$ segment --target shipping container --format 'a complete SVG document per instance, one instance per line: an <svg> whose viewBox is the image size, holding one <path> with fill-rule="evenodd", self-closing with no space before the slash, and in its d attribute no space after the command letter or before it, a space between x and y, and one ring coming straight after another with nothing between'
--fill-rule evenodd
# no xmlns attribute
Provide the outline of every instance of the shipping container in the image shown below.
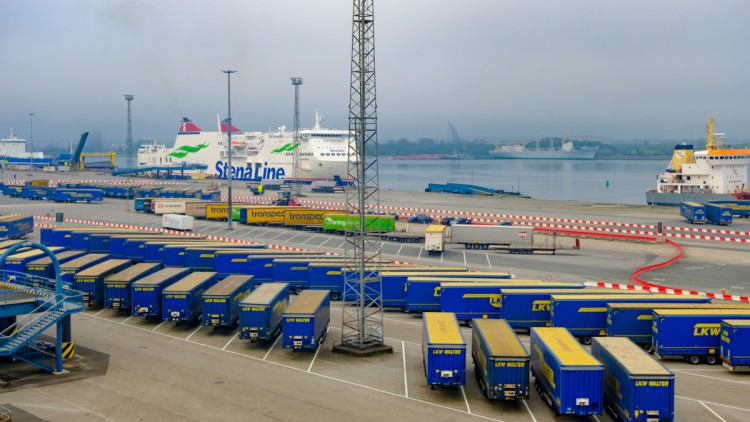
<svg viewBox="0 0 750 422"><path fill-rule="evenodd" d="M284 210L283 219L283 225L287 227L292 227L301 228L313 226L320 227L322 228L325 215L345 215L346 211L318 209L313 210L296 207L290 207Z"/></svg>
<svg viewBox="0 0 750 422"><path fill-rule="evenodd" d="M636 294L630 295L551 295L550 315L551 327L565 327L584 344L590 344L592 336L606 336L607 303L633 303L638 302L649 303L707 303L711 300L704 296L656 294L649 295Z"/></svg>
<svg viewBox="0 0 750 422"><path fill-rule="evenodd" d="M687 221L692 224L702 224L706 222L706 210L704 205L698 203L692 202L682 202L680 205L680 215Z"/></svg>
<svg viewBox="0 0 750 422"><path fill-rule="evenodd" d="M315 350L325 340L330 320L330 292L323 290L304 290L297 298L282 314L282 348L290 348L294 351L301 350Z"/></svg>
<svg viewBox="0 0 750 422"><path fill-rule="evenodd" d="M192 202L191 200L183 199L161 199L157 200L152 200L152 212L157 215L170 214L184 214L186 209L187 202Z"/></svg>
<svg viewBox="0 0 750 422"><path fill-rule="evenodd" d="M162 228L167 229L191 232L194 225L193 221L193 217L185 215L173 214L164 214L162 217Z"/></svg>
<svg viewBox="0 0 750 422"><path fill-rule="evenodd" d="M486 397L491 400L496 399L512 400L529 398L530 372L530 356L510 325L505 320L499 319L477 319L473 322L472 335L472 359L474 363L475 376Z"/></svg>
<svg viewBox="0 0 750 422"><path fill-rule="evenodd" d="M515 329L526 329L536 326L542 327L550 325L550 297L554 294L562 295L569 294L651 294L646 290L618 290L602 288L582 288L576 285L571 288L541 289L515 289L502 291L502 305L500 309L500 318L504 319Z"/></svg>
<svg viewBox="0 0 750 422"><path fill-rule="evenodd" d="M90 253L67 262L60 264L61 272L61 278L64 283L70 284L74 284L74 276L79 272L93 266L112 258L107 254L94 254Z"/></svg>
<svg viewBox="0 0 750 422"><path fill-rule="evenodd" d="M608 410L618 419L625 421L660 422L670 422L674 420L675 397L675 375L629 339L625 338L602 337L592 340L591 354L604 365L604 403Z"/></svg>
<svg viewBox="0 0 750 422"><path fill-rule="evenodd" d="M231 275L230 276L218 282L203 293L202 318L203 325L230 328L239 320L239 304L243 300L250 294L254 286L252 275Z"/></svg>
<svg viewBox="0 0 750 422"><path fill-rule="evenodd" d="M240 339L250 340L251 342L272 340L281 330L282 324L282 317L289 304L289 286L285 283L266 283L258 287L240 303L240 311L239 334Z"/></svg>
<svg viewBox="0 0 750 422"><path fill-rule="evenodd" d="M34 260L27 263L25 269L25 273L51 279L55 279L56 276L54 266L50 257L46 256ZM87 253L83 251L73 251L69 250L55 253L55 257L61 265L78 258L79 258Z"/></svg>
<svg viewBox="0 0 750 422"><path fill-rule="evenodd" d="M189 275L192 270L185 268L164 268L131 284L131 289L132 315L139 316L157 318L161 319L162 315L162 293L163 289Z"/></svg>
<svg viewBox="0 0 750 422"><path fill-rule="evenodd" d="M12 272L24 273L26 269L26 265L31 262L46 256L46 252L40 249L32 249L20 252L16 251L11 255L7 256L3 264L3 270ZM54 254L62 252L66 250L66 248L60 247L49 247L48 249Z"/></svg>
<svg viewBox="0 0 750 422"><path fill-rule="evenodd" d="M727 319L721 322L720 351L721 358L724 366L732 371L741 370L750 370L750 320Z"/></svg>
<svg viewBox="0 0 750 422"><path fill-rule="evenodd" d="M732 212L732 208L726 205L718 204L708 203L704 205L705 209L706 221L711 224L720 225L727 225L731 224L733 219Z"/></svg>
<svg viewBox="0 0 750 422"><path fill-rule="evenodd" d="M86 203L103 201L103 191L100 189L72 189L56 188L54 192L53 198L55 202L66 202L70 203L77 202L86 202Z"/></svg>
<svg viewBox="0 0 750 422"><path fill-rule="evenodd" d="M111 275L104 280L104 306L119 312L123 310L129 312L131 308L131 303L132 291L131 284L136 281L156 272L161 269L161 265L154 263L138 263Z"/></svg>
<svg viewBox="0 0 750 422"><path fill-rule="evenodd" d="M346 231L359 231L361 222L359 215L350 215L328 214L324 217L323 224L323 230L327 232L338 233L343 233ZM391 216L364 215L364 232L389 233L395 231L395 218Z"/></svg>
<svg viewBox="0 0 750 422"><path fill-rule="evenodd" d="M602 415L604 382L603 373L603 365L590 355L564 327L532 327L530 331L530 343L531 371L535 378L535 387L542 397L558 414L585 415Z"/></svg>
<svg viewBox="0 0 750 422"><path fill-rule="evenodd" d="M422 344L423 362L427 383L433 390L435 385L448 386L458 386L465 385L466 365L466 344L462 337L455 315L451 313L435 312L425 312L422 314L423 320L423 331Z"/></svg>
<svg viewBox="0 0 750 422"><path fill-rule="evenodd" d="M185 212L183 213L187 216L190 216L197 219L206 219L206 208L209 202L201 201L190 202L186 203Z"/></svg>
<svg viewBox="0 0 750 422"><path fill-rule="evenodd" d="M286 210L293 210L296 212L300 212L307 209L305 207L271 206L253 206L251 207L244 207L239 210L240 214L240 221L245 224L258 225L280 225L284 224L284 215Z"/></svg>
<svg viewBox="0 0 750 422"><path fill-rule="evenodd" d="M104 300L104 280L113 274L123 270L132 264L130 260L124 259L109 259L80 271L73 276L74 280L74 289L83 292L84 299L91 307L102 307Z"/></svg>
<svg viewBox="0 0 750 422"><path fill-rule="evenodd" d="M33 216L19 215L7 215L0 218L0 239L14 239L25 238L27 234L32 233L34 229L34 225Z"/></svg>
<svg viewBox="0 0 750 422"><path fill-rule="evenodd" d="M216 284L218 280L218 273L207 271L200 272L194 272L175 283L164 288L162 292L162 319L166 321L187 322L192 322L199 318L201 314L202 304L202 297L205 291Z"/></svg>
<svg viewBox="0 0 750 422"><path fill-rule="evenodd" d="M653 310L658 309L750 309L750 304L739 302L724 302L722 303L706 303L702 304L684 303L671 304L657 303L608 303L607 308L607 335L611 337L626 337L650 352L653 352L652 336Z"/></svg>
<svg viewBox="0 0 750 422"><path fill-rule="evenodd" d="M569 288L583 288L583 284L573 283L543 282L539 280L495 279L472 279L440 278L434 279L426 277L408 277L406 287L406 302L404 308L405 312L439 311L441 306L442 284L451 282L464 283L504 283L504 288L546 289Z"/></svg>
<svg viewBox="0 0 750 422"><path fill-rule="evenodd" d="M720 359L720 337L722 320L733 319L743 320L750 319L750 310L739 309L731 310L697 310L675 309L658 309L653 311L652 334L652 340L655 354L661 358L668 356L681 356L692 364L707 363L711 365L719 363Z"/></svg>

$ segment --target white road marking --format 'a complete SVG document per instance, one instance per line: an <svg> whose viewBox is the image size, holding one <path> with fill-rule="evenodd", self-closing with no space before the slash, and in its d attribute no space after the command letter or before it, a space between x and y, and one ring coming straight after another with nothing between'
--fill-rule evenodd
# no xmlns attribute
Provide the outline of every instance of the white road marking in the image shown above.
<svg viewBox="0 0 750 422"><path fill-rule="evenodd" d="M154 332L160 327L168 321L165 321L167 320L163 321L150 331Z"/></svg>
<svg viewBox="0 0 750 422"><path fill-rule="evenodd" d="M97 316L109 308L104 307L106 308L101 309L101 310L94 314L94 316Z"/></svg>
<svg viewBox="0 0 750 422"><path fill-rule="evenodd" d="M319 341L317 345L316 346L316 351L310 364L307 371L308 373L312 371L311 370L320 350L321 348L322 350L322 341ZM327 327L325 336L327 337L328 329Z"/></svg>
<svg viewBox="0 0 750 422"><path fill-rule="evenodd" d="M750 412L750 408L743 408L735 406L719 403L707 401L702 401L697 399L681 396L676 395L675 397L680 399L697 402L703 403L707 403L716 406L725 407L731 409L748 412Z"/></svg>
<svg viewBox="0 0 750 422"><path fill-rule="evenodd" d="M225 345L222 349L223 350L225 350L229 345L231 343L239 336L239 330L238 333L233 336Z"/></svg>
<svg viewBox="0 0 750 422"><path fill-rule="evenodd" d="M465 266L469 265L467 263L466 256L466 252L464 252L466 251L462 252L463 256L464 267Z"/></svg>
<svg viewBox="0 0 750 422"><path fill-rule="evenodd" d="M487 254L485 254L486 256L489 268L491 269L492 267L489 255Z"/></svg>
<svg viewBox="0 0 750 422"><path fill-rule="evenodd" d="M399 256L402 249L404 245L402 244L399 248L396 254L396 256Z"/></svg>
<svg viewBox="0 0 750 422"><path fill-rule="evenodd" d="M739 381L731 380L724 378L716 377L705 375L692 373L685 370L673 369L673 372L676 372L682 374L690 375L698 377L702 377L716 380L726 382L740 384L745 385L749 385L750 383L750 382L746 381Z"/></svg>
<svg viewBox="0 0 750 422"><path fill-rule="evenodd" d="M199 324L198 328L197 328L185 339L186 341L188 340L203 327Z"/></svg>
<svg viewBox="0 0 750 422"><path fill-rule="evenodd" d="M122 321L120 324L124 324L129 320L134 317L132 316L132 314L131 316Z"/></svg>
<svg viewBox="0 0 750 422"><path fill-rule="evenodd" d="M714 415L720 420L723 422L725 422L727 421L720 416L703 402L701 401L698 402L702 405Z"/></svg>
<svg viewBox="0 0 750 422"><path fill-rule="evenodd" d="M264 356L262 360L265 361L271 352L273 350L283 334L281 332L277 337L272 346L267 352Z"/></svg>
<svg viewBox="0 0 750 422"><path fill-rule="evenodd" d="M467 397L465 393L465 390L463 385L462 385L460 386L459 386L466 405L467 411L468 414L472 414L470 408Z"/></svg>
<svg viewBox="0 0 750 422"><path fill-rule="evenodd" d="M537 421L530 408L528 404L527 405L527 400L521 400L522 404L523 403L527 410L533 422L537 422Z"/></svg>
<svg viewBox="0 0 750 422"><path fill-rule="evenodd" d="M405 343L406 342L402 341L402 357L403 361L404 379L404 383L405 397L409 398L408 391L407 373L406 366L406 354Z"/></svg>

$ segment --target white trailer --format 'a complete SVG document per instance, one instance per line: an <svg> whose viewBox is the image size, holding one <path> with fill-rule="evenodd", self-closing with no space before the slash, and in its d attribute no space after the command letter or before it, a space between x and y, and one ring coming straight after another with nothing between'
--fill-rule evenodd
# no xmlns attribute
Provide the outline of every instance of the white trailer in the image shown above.
<svg viewBox="0 0 750 422"><path fill-rule="evenodd" d="M441 231L436 228L431 231L429 226L425 234L425 248L430 254L441 253L446 250L446 245L451 244L463 245L467 249L487 249L507 251L512 254L530 254L536 252L545 252L553 254L560 248L557 237L555 233L539 234L545 238L539 243L535 243L533 227L527 226L460 225L450 225L450 235L445 234L449 231L445 229ZM571 248L575 249L580 248L577 241L575 246Z"/></svg>
<svg viewBox="0 0 750 422"><path fill-rule="evenodd" d="M447 240L448 227L444 225L429 225L425 232L425 250L431 255L440 254L444 251Z"/></svg>
<svg viewBox="0 0 750 422"><path fill-rule="evenodd" d="M153 213L158 215L165 214L185 214L186 206L187 201L183 200L166 199L162 200L156 200L156 199L152 201L152 207Z"/></svg>
<svg viewBox="0 0 750 422"><path fill-rule="evenodd" d="M163 228L168 229L184 231L192 231L193 227L194 220L192 216L188 216L176 214L164 214L162 218L162 224Z"/></svg>

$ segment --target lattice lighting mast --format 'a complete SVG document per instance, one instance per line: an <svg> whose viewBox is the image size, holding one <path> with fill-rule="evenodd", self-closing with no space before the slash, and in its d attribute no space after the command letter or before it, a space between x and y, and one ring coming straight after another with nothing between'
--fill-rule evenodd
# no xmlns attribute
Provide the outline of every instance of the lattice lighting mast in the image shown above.
<svg viewBox="0 0 750 422"><path fill-rule="evenodd" d="M134 168L133 163L133 152L132 129L132 123L131 104L134 98L134 95L124 95L125 99L127 102L127 128L126 151L126 167L130 169Z"/></svg>
<svg viewBox="0 0 750 422"><path fill-rule="evenodd" d="M293 178L295 182L292 188L295 195L299 197L301 193L300 174L300 148L301 150L299 135L299 88L303 82L302 78L298 77L292 77L291 80L295 93L294 122L294 138L293 161Z"/></svg>

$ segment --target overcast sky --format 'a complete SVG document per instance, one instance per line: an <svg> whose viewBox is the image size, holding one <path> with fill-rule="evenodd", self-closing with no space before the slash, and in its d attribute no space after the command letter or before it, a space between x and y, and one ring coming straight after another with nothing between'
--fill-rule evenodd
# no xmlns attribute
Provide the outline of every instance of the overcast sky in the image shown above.
<svg viewBox="0 0 750 422"><path fill-rule="evenodd" d="M615 139L704 137L706 120L711 113L728 139L750 139L750 2L673 0L584 1L474 0L459 1L375 0L376 67L379 139L449 138L449 121L464 139L594 135ZM123 94L133 94L133 138L155 139L172 145L180 117L187 116L204 130L215 130L217 112L224 118L227 110L227 80L221 69L238 70L232 77L233 122L242 130L265 130L283 125L292 128L294 91L289 78L296 75L305 79L301 91L301 126L312 126L314 105L321 107L328 127L347 128L353 2L341 0L255 0L251 1L159 0L5 0L0 3L0 133L6 138L11 128L28 139L32 111L34 141L75 141L84 130L99 132L106 143L125 141L127 106Z"/></svg>

